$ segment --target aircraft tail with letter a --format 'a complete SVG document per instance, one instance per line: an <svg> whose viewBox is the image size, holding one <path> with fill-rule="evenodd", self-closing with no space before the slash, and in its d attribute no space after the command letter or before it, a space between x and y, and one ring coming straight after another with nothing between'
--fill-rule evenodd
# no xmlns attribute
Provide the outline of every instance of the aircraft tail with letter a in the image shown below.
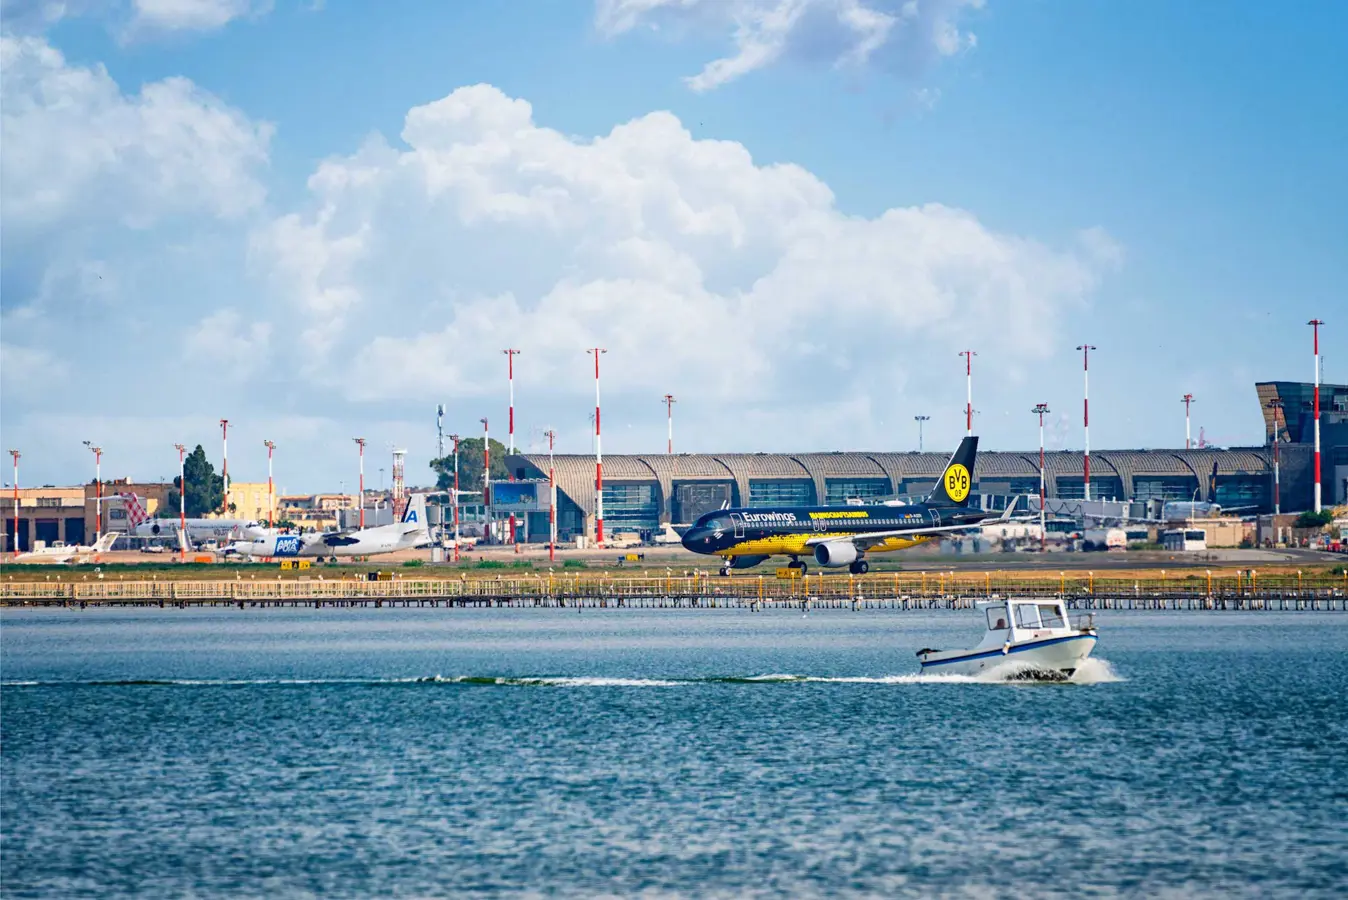
<svg viewBox="0 0 1348 900"><path fill-rule="evenodd" d="M966 436L962 441L945 468L941 478L927 498L926 502L935 506L945 506L968 507L972 492L978 440L977 436Z"/></svg>

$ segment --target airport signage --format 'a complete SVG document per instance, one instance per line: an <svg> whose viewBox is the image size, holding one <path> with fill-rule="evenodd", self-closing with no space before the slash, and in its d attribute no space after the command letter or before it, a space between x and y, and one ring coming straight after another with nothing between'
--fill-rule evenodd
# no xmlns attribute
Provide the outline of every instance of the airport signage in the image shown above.
<svg viewBox="0 0 1348 900"><path fill-rule="evenodd" d="M490 486L490 496L491 506L494 513L522 513L546 511L546 483L514 481L493 481Z"/></svg>

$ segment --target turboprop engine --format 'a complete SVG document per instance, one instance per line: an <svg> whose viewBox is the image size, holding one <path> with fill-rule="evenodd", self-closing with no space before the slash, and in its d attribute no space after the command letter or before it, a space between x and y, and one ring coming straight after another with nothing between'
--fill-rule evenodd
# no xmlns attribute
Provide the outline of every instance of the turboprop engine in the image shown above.
<svg viewBox="0 0 1348 900"><path fill-rule="evenodd" d="M859 557L855 545L848 541L835 541L818 544L815 548L814 556L817 563L825 567L840 567L850 565Z"/></svg>

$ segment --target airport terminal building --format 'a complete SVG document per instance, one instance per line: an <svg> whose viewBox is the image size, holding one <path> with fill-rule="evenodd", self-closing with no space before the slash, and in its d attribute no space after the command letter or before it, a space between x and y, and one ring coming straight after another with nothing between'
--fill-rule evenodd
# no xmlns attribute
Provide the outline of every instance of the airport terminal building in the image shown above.
<svg viewBox="0 0 1348 900"><path fill-rule="evenodd" d="M605 534L659 530L665 523L684 524L723 506L808 506L926 495L943 469L951 452L840 452L817 453L643 454L604 457ZM1105 450L1091 452L1091 499L1183 501L1193 499L1268 512L1274 507L1274 430L1282 437L1279 456L1281 506L1284 511L1311 509L1313 493L1311 384L1271 382L1256 385L1267 428L1264 446L1225 449ZM528 540L546 540L548 525L546 490L549 461L547 454L516 454L506 459L516 484L493 484L493 508L497 516L512 511L526 523ZM1348 385L1321 385L1322 491L1325 505L1348 502ZM592 455L556 455L559 540L595 534L595 463ZM974 473L976 493L984 495L1038 494L1040 457L1036 451L980 451ZM1079 500L1085 495L1082 452L1049 452L1045 458L1045 486L1048 499ZM535 501L525 485L540 482ZM1280 410L1267 405L1274 396L1284 401Z"/></svg>

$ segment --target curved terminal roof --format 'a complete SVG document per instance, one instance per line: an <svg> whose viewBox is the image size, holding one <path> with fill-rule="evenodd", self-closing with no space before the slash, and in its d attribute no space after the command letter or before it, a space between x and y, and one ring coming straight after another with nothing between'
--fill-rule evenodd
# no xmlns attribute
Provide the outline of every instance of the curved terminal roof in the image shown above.
<svg viewBox="0 0 1348 900"><path fill-rule="evenodd" d="M828 452L791 454L774 453L609 455L603 461L605 483L652 483L658 486L661 502L672 495L675 482L734 483L741 498L748 498L750 480L812 480L818 497L824 497L829 480L888 479L891 493L900 493L905 480L938 479L950 456L946 453ZM1263 448L1242 448L1226 450L1104 450L1092 452L1092 478L1119 477L1127 495L1132 496L1134 477L1193 477L1205 496L1214 461L1219 476L1244 474L1263 475L1272 472L1271 460ZM594 513L594 456L587 454L555 455L558 488L588 515ZM974 474L977 480L1038 477L1038 450L1013 452L993 451L979 453ZM1081 475L1084 454L1074 451L1056 451L1045 454L1045 466L1052 494L1056 494L1056 477ZM545 454L522 454L511 458L511 467L528 466L527 476L547 478L549 456Z"/></svg>

